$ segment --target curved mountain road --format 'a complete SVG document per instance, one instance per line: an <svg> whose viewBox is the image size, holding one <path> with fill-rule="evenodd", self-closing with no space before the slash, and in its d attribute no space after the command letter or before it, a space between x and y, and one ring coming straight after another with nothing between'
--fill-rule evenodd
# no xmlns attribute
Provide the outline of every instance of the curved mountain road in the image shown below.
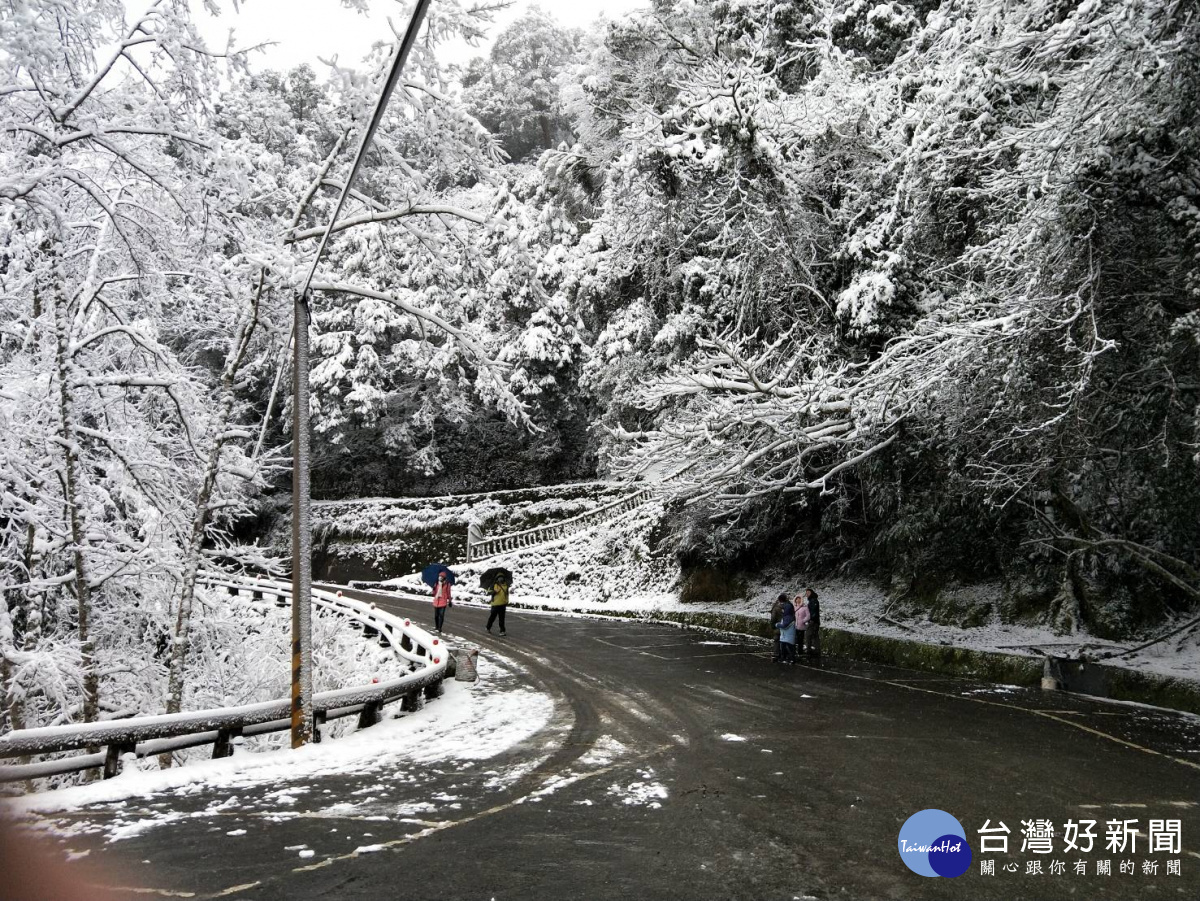
<svg viewBox="0 0 1200 901"><path fill-rule="evenodd" d="M401 772L315 776L295 785L288 818L253 813L268 788L242 791L232 808L217 790L200 787L183 802L171 800L179 819L112 844L86 834L70 841L130 896L379 899L822 899L1200 897L1200 718L830 659L789 668L771 662L767 645L646 623L554 616L510 610L507 639L483 632L486 610L456 604L447 619L447 638L517 662L521 670L507 687L525 684L554 699L554 713L535 735L474 767L423 763ZM960 819L976 859L958 879L928 879L907 871L896 852L899 829L911 813L939 807ZM993 854L996 875L980 875L978 830L989 820L1009 827L1009 854ZM1180 819L1182 848L1178 853L1148 853L1149 819ZM1061 852L1064 822L1096 819L1097 847L1087 854ZM1022 853L1021 820L1050 819L1055 830L1051 854ZM1111 854L1104 848L1105 822L1138 819L1135 853ZM352 593L422 621L432 620L429 606L364 592ZM419 812L421 798L445 800L436 812ZM1113 876L1096 876L1096 862L1110 858ZM77 814L94 820L107 814L98 805ZM1179 860L1180 875L1167 875L1167 860ZM1125 859L1136 861L1133 875L1119 872ZM314 853L300 860L293 849L305 846ZM1086 876L1073 872L1076 860L1085 860ZM1157 872L1143 873L1143 861L1155 861ZM1043 874L1026 872L1035 860Z"/></svg>

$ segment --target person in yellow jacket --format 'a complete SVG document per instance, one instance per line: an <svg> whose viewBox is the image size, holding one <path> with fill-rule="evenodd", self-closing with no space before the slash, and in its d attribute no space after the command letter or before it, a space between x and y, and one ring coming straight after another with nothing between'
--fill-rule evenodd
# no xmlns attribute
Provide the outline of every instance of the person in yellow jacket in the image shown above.
<svg viewBox="0 0 1200 901"><path fill-rule="evenodd" d="M490 634L493 624L498 620L500 637L506 636L505 623L505 616L509 594L509 586L503 582L496 580L491 589L491 608L486 628Z"/></svg>

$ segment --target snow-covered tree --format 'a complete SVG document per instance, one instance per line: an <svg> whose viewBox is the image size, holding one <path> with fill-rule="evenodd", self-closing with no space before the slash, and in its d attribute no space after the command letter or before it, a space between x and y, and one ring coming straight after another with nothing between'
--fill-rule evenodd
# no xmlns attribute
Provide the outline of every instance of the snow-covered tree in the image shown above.
<svg viewBox="0 0 1200 901"><path fill-rule="evenodd" d="M996 1L784 4L660 2L593 43L564 98L582 142L559 156L552 176L571 184L580 238L563 266L573 302L593 334L583 385L597 395L615 439L604 451L612 472L670 477L663 489L706 511L705 528L680 537L681 547L728 558L821 516L820 530L805 545L842 544L836 555L869 554L904 576L923 569L975 575L1000 571L1053 596L1060 621L1126 629L1140 613L1126 599L1102 610L1100 584L1115 598L1194 565L1195 527L1179 518L1196 500L1194 383L1196 149L1188 122L1194 110L1196 24L1186 4L1145 0L1014 6ZM1164 595L1143 592L1145 614L1180 588L1167 577ZM964 525L941 531L938 516Z"/></svg>
<svg viewBox="0 0 1200 901"><path fill-rule="evenodd" d="M550 15L535 4L497 36L487 58L477 57L471 60L462 76L464 98L473 114L499 139L509 159L519 161L553 147L569 137L569 123L560 104L558 77L572 61L580 35L563 27Z"/></svg>
<svg viewBox="0 0 1200 901"><path fill-rule="evenodd" d="M215 59L191 24L188 3L160 0L129 20L123 3L11 4L2 9L4 86L0 91L5 176L0 185L4 245L0 265L5 328L0 343L0 409L5 445L0 540L6 580L0 637L5 692L14 725L57 717L95 719L102 710L123 709L135 692L139 706L179 706L201 552L244 507L255 472L246 454L245 405L237 393L244 366L258 357L264 302L263 266L254 250L257 233L233 199L253 182L254 162L221 144L212 129L210 100L221 90ZM240 55L227 52L228 72L237 78ZM132 683L127 673L153 674Z"/></svg>

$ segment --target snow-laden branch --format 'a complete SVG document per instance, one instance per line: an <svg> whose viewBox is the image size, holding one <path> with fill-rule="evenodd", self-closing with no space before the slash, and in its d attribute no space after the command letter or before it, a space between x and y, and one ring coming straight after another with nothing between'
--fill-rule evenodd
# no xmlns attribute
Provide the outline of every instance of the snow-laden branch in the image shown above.
<svg viewBox="0 0 1200 901"><path fill-rule="evenodd" d="M369 212L339 220L332 229L330 233L337 233L360 225L393 221L409 217L427 215L448 215L480 225L487 223L486 217L471 210L447 204L419 204L413 203L402 208L378 212ZM285 240L290 243L321 237L326 232L326 227L317 227L294 232Z"/></svg>
<svg viewBox="0 0 1200 901"><path fill-rule="evenodd" d="M507 370L512 365L491 358L485 349L471 336L462 329L442 317L421 308L398 297L361 286L344 283L313 282L310 287L315 291L342 293L383 301L417 318L434 326L452 337L471 354L481 369L492 370Z"/></svg>
<svg viewBox="0 0 1200 901"><path fill-rule="evenodd" d="M117 46L111 55L99 66L92 79L67 102L53 110L54 119L63 123L85 102L104 80L115 65L132 47L147 43L157 43L156 38L145 32L145 26L156 16L156 10L164 0L152 0L148 8L133 24L125 37Z"/></svg>
<svg viewBox="0 0 1200 901"><path fill-rule="evenodd" d="M626 478L655 477L687 459L691 465L663 483L663 491L689 501L710 500L732 511L760 496L831 491L836 479L894 444L898 424L928 403L930 394L951 370L983 352L992 341L1007 339L1031 317L1027 310L1003 316L972 318L964 311L963 316L920 323L907 338L892 343L874 360L864 363L839 362L831 349L809 341L799 344L785 338L763 347L751 336L699 340L703 353L665 376L640 387L636 405L657 415L656 427L637 431L611 430L620 445L613 473Z"/></svg>
<svg viewBox="0 0 1200 901"><path fill-rule="evenodd" d="M169 378L142 374L121 373L115 374L78 377L71 382L72 388L86 387L97 388L95 387L115 386L129 388L170 388L176 386L180 380L174 376Z"/></svg>
<svg viewBox="0 0 1200 901"><path fill-rule="evenodd" d="M419 322L428 323L450 336L471 355L479 370L489 381L496 398L506 413L520 419L529 428L534 428L528 417L524 404L513 394L504 379L503 373L511 368L511 364L492 358L484 347L472 336L463 329L442 317L396 296L361 286L345 283L312 282L311 290L332 293L343 293L382 301L416 318Z"/></svg>
<svg viewBox="0 0 1200 901"><path fill-rule="evenodd" d="M211 145L193 135L165 126L157 127L146 125L123 125L111 124L99 127L81 129L61 135L57 135L36 126L25 123L18 123L7 127L15 130L27 132L36 136L49 143L61 148L86 140L95 140L99 142L110 135L136 135L148 137L172 138L205 150L214 149Z"/></svg>

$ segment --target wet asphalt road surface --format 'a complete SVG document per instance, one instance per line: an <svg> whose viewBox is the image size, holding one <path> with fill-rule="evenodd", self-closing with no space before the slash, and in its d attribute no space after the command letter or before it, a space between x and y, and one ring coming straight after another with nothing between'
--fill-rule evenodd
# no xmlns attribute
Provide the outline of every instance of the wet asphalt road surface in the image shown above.
<svg viewBox="0 0 1200 901"><path fill-rule="evenodd" d="M221 794L205 788L169 808L205 812L118 842L76 835L69 847L91 851L87 862L104 867L128 897L226 897L276 899L522 899L917 899L1200 898L1200 718L829 658L788 668L772 662L767 643L650 624L545 615L510 609L506 639L483 632L487 610L457 604L447 619L448 640L499 652L527 669L520 677L555 700L556 715L534 738L475 766L327 777L295 786L294 817L281 821L245 813L245 803L287 787L276 784L240 794L243 810L221 811ZM897 853L898 832L908 816L927 807L949 811L962 823L976 859L957 879L926 878L906 870ZM982 855L995 861L996 876L981 875L978 831L987 820L1009 826L1009 853ZM1097 847L1089 854L1062 853L1061 829L1068 819L1096 819ZM1149 853L1147 830L1150 818L1181 820L1180 853ZM1048 819L1054 824L1054 854L1022 853L1021 820ZM1135 853L1115 854L1104 849L1105 822L1138 819ZM434 796L455 800L431 818L397 815L404 805ZM432 618L428 606L353 592L420 621ZM328 809L338 797L368 800L343 817ZM519 767L520 777L498 786L493 775L500 768ZM316 851L307 861L283 850L303 845ZM1097 861L1111 859L1113 876L1096 876ZM93 821L107 814L97 805L82 813ZM1181 875L1167 875L1167 861L1178 860ZM1134 860L1132 875L1119 872L1123 860ZM1086 876L1073 872L1076 860L1086 861ZM382 846L370 853L354 853L365 843ZM1041 863L1042 875L1026 873L1030 862ZM1143 873L1144 861L1156 862L1157 873Z"/></svg>

